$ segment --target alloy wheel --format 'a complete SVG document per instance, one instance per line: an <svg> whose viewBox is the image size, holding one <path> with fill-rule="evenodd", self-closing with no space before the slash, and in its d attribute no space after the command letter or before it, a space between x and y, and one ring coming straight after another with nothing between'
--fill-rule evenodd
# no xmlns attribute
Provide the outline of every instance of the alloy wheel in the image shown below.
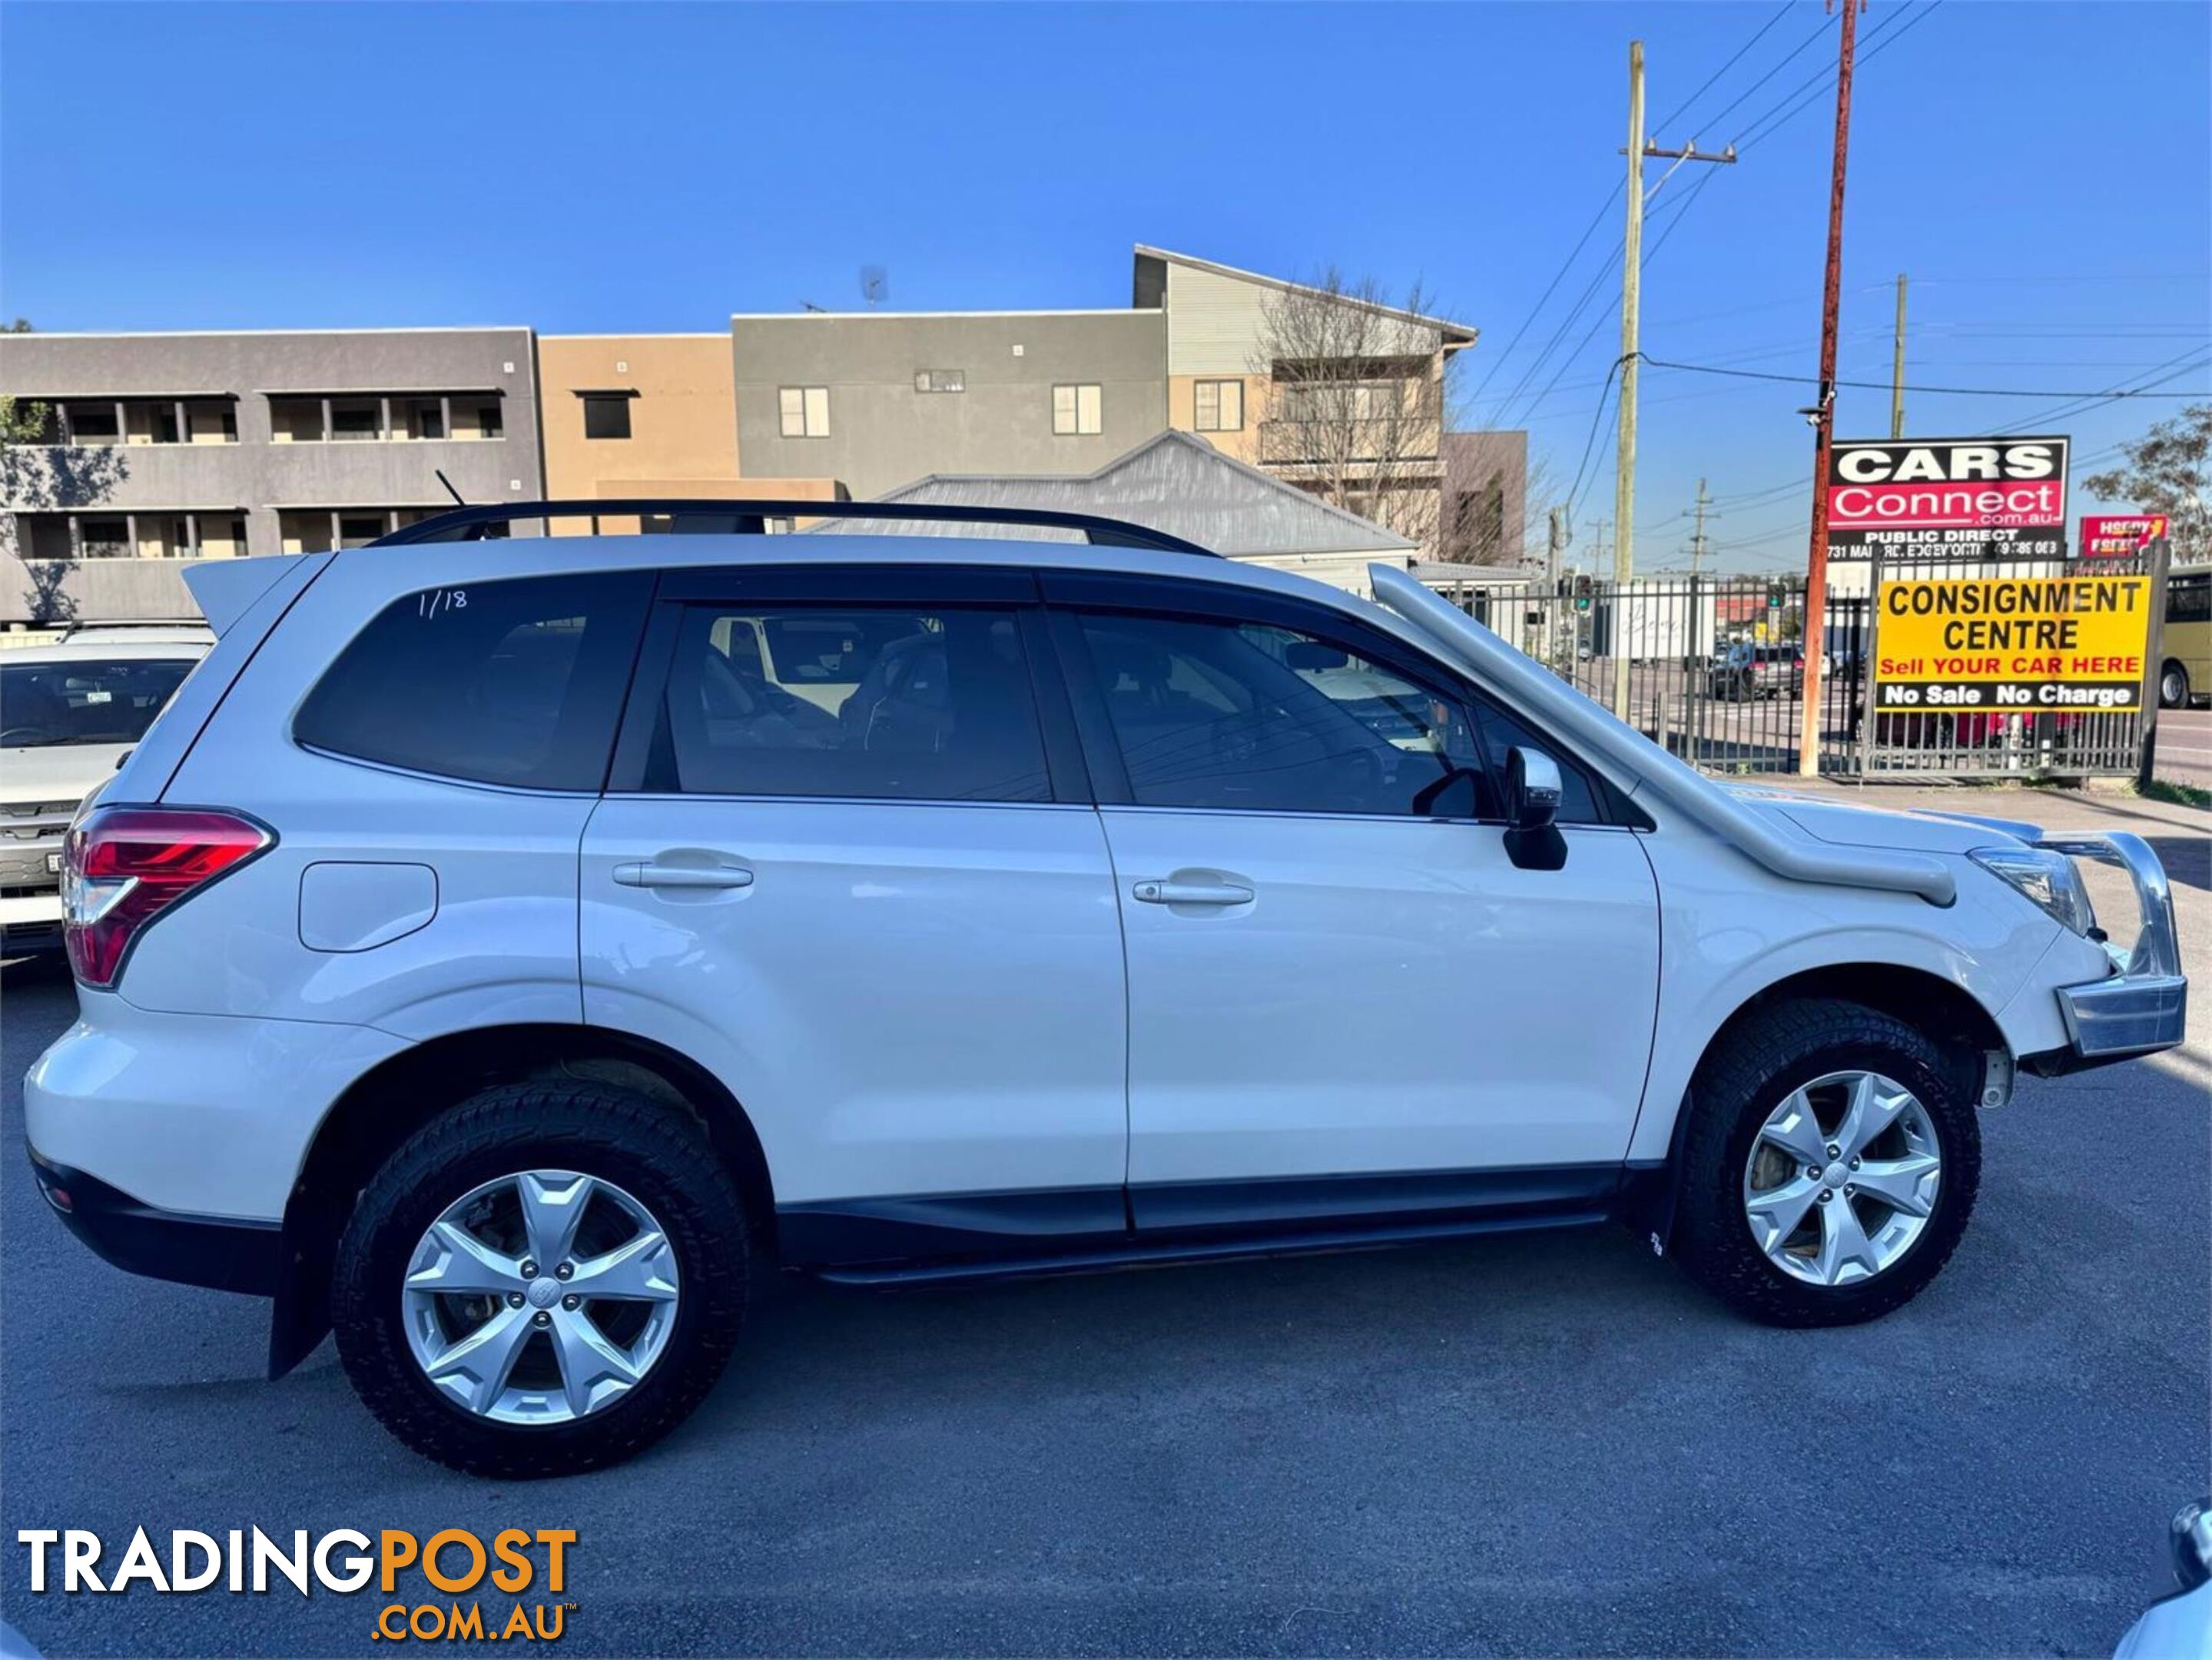
<svg viewBox="0 0 2212 1660"><path fill-rule="evenodd" d="M509 1425L568 1423L606 1408L641 1383L666 1348L680 1300L676 1255L665 1231L644 1204L612 1183L574 1171L534 1169L485 1183L453 1201L427 1229L411 1256L403 1285L404 1324L413 1357L433 1387L472 1414Z"/></svg>
<svg viewBox="0 0 2212 1660"><path fill-rule="evenodd" d="M1746 1216L1755 1243L1779 1269L1804 1282L1832 1288L1866 1280L1895 1265L1920 1237L1935 1207L1942 1178L1942 1151L1929 1112L1911 1090L1881 1073L1853 1070L1828 1073L1791 1092L1767 1117L1753 1140L1742 1184Z"/></svg>

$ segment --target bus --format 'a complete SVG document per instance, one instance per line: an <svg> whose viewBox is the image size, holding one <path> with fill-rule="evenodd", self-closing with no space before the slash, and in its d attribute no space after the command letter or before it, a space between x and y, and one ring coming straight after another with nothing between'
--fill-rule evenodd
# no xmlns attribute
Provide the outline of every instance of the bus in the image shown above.
<svg viewBox="0 0 2212 1660"><path fill-rule="evenodd" d="M2212 564L2172 569L2167 580L2159 693L2161 708L2183 708L2212 698Z"/></svg>

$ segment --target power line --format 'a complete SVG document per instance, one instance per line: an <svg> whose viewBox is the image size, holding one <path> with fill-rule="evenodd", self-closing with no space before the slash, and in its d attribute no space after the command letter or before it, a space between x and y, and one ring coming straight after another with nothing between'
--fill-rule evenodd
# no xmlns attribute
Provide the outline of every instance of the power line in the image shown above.
<svg viewBox="0 0 2212 1660"><path fill-rule="evenodd" d="M1655 124L1659 130L1669 128L1761 39L1795 8L1796 0L1784 0L1784 3L1730 57L1675 110Z"/></svg>
<svg viewBox="0 0 2212 1660"><path fill-rule="evenodd" d="M1833 16L1824 16L1813 31L1735 100L1710 119L1711 123L1716 124L1741 105L1783 69L1817 40L1835 22Z"/></svg>
<svg viewBox="0 0 2212 1660"><path fill-rule="evenodd" d="M1594 449L1601 421L1607 406L1605 393L1601 391L1600 400L1595 410L1584 451L1566 495L1566 500L1572 504L1581 486ZM1609 390L1623 360L1617 358L1608 370L1605 386Z"/></svg>
<svg viewBox="0 0 2212 1660"><path fill-rule="evenodd" d="M2154 392L2145 389L2090 392L1939 386L1905 386L1907 394L2046 398L2100 400L2139 397L2185 399L2205 395L2197 392ZM1820 384L1815 377L1735 368L1680 362L1641 355L1641 361L1649 367L1760 380L1815 386ZM1888 390L1891 383L1886 380L1839 379L1831 383L1837 386Z"/></svg>
<svg viewBox="0 0 2212 1660"><path fill-rule="evenodd" d="M1739 150L1760 141L1823 99L1834 84L1835 70L1825 66L1753 121L1733 143ZM1942 0L1931 0L1907 21L1902 10L1889 15L1869 31L1866 48L1857 59L1862 67L1937 9Z"/></svg>
<svg viewBox="0 0 2212 1660"><path fill-rule="evenodd" d="M1618 180L1530 311L1501 352L1492 359L1484 376L1469 398L1470 404L1478 402L1500 367L1509 358L1566 275L1626 186Z"/></svg>

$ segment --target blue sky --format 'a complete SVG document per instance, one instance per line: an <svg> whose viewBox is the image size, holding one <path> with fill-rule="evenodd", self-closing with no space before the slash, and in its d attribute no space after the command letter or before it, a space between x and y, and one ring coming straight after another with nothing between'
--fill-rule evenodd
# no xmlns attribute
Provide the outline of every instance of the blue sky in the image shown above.
<svg viewBox="0 0 2212 1660"><path fill-rule="evenodd" d="M1628 40L1645 40L1655 137L1713 146L1752 132L1736 167L1684 168L1654 198L1645 289L1644 351L1655 357L1809 375L1815 362L1832 104L1815 80L1835 51L1819 3L1304 6L22 5L0 5L0 312L52 330L517 323L550 331L716 330L733 311L857 306L859 267L884 265L898 309L1126 305L1131 244L1144 240L1287 277L1332 264L1400 288L1417 278L1484 337L1464 364L1475 417L1528 425L1556 478L1574 476L1597 417L1577 550L1612 508L1611 445L1598 409L1617 341L1617 281L1599 270L1618 243ZM2143 381L2212 356L2212 9L2198 3L1879 0L1864 15L1847 222L1843 374L1887 383L1893 274L1912 275L1909 382L2067 392ZM1809 440L1800 386L1645 370L1638 564L1680 563L1697 477L1711 478L1722 564L1774 569L1802 561ZM2038 416L2065 400L1928 395L1910 400L1909 431L1975 434ZM2117 441L2180 405L2148 399L2053 416L2092 470ZM1844 391L1839 432L1887 432L1887 391ZM1541 312L1532 310L1594 215L1599 228ZM1531 374L1540 349L1593 281L1593 301ZM1750 48L1682 115L1665 121L1747 41ZM2198 368L2157 389L2201 391L2212 373Z"/></svg>

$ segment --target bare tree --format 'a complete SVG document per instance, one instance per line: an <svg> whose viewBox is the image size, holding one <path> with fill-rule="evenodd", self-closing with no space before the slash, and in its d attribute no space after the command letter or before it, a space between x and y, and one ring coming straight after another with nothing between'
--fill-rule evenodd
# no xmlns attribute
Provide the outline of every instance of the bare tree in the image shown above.
<svg viewBox="0 0 2212 1660"><path fill-rule="evenodd" d="M2179 416L2154 424L2142 438L2120 446L2126 464L2082 479L2084 488L2096 497L2125 503L2138 510L2167 514L2171 552L2176 562L2200 562L2212 556L2212 404L2186 406Z"/></svg>
<svg viewBox="0 0 2212 1660"><path fill-rule="evenodd" d="M1333 266L1312 282L1273 291L1265 302L1251 373L1265 380L1258 434L1259 460L1266 469L1327 502L1385 526L1436 556L1442 537L1441 442L1446 404L1446 363L1437 324L1425 320L1431 301L1418 284L1397 301L1372 277L1349 282Z"/></svg>

